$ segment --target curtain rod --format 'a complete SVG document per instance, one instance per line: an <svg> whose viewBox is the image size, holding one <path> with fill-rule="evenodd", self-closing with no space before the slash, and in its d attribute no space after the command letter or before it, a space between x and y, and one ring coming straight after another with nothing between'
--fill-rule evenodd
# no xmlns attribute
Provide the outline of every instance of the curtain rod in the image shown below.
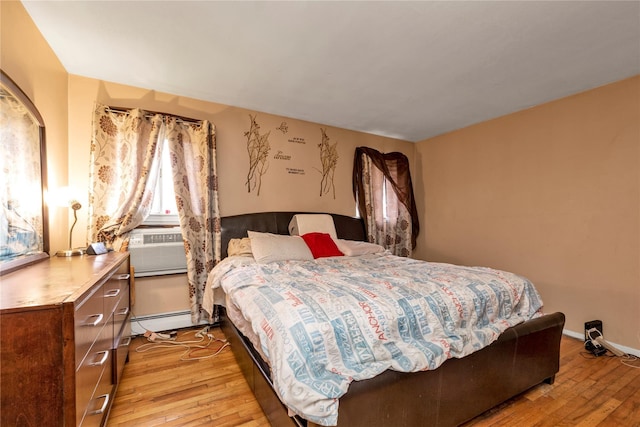
<svg viewBox="0 0 640 427"><path fill-rule="evenodd" d="M195 119L178 115L148 110L144 109L140 109L147 113L146 117L151 117L156 114L167 115L174 117L180 121L187 123L199 123L203 121L201 120ZM128 114L133 108L128 108L111 106L107 106L107 110L118 113L123 113Z"/></svg>

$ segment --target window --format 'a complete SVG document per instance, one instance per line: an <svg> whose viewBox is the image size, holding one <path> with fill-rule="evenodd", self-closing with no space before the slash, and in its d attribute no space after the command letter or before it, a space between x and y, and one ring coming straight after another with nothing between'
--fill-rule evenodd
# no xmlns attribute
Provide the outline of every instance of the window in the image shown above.
<svg viewBox="0 0 640 427"><path fill-rule="evenodd" d="M381 201L383 209L383 217L386 221L389 217L387 213L387 204L388 206L387 197L387 185L383 185L382 188L382 201ZM356 196L355 214L354 216L359 218L361 216L360 213L360 208L358 200L359 193L356 193Z"/></svg>
<svg viewBox="0 0 640 427"><path fill-rule="evenodd" d="M145 225L179 225L178 212L176 202L173 182L168 144L167 140L164 140L162 153L162 157L158 180L155 187L154 193L154 197L149 217L142 223Z"/></svg>

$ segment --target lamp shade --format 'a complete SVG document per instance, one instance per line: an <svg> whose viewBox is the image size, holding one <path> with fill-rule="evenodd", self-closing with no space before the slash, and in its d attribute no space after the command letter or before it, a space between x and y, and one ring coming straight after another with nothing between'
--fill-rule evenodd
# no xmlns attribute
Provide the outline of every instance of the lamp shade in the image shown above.
<svg viewBox="0 0 640 427"><path fill-rule="evenodd" d="M54 189L50 191L48 199L50 204L55 206L62 207L72 207L73 204L78 202L77 199L77 192L73 187L65 186Z"/></svg>

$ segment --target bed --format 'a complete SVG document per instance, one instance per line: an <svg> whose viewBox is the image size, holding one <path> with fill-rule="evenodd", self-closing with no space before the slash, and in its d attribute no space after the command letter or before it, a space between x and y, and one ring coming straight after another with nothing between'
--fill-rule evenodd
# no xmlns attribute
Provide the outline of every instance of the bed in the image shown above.
<svg viewBox="0 0 640 427"><path fill-rule="evenodd" d="M531 318L503 331L487 346L460 358L449 358L434 369L406 372L388 369L371 378L351 382L346 393L338 399L337 420L317 419L302 415L283 404L275 391L271 365L264 360L265 352L247 332L246 327L237 327L231 319L233 310L222 307L220 311L221 326L249 386L273 426L300 426L313 427L321 425L354 426L452 426L459 425L542 382L552 384L559 367L559 351L565 316L561 313L543 314L539 312ZM296 212L264 212L223 217L221 222L222 238L222 257L226 258L228 245L231 239L246 238L248 230L284 235L289 235L289 224ZM331 214L338 238L354 241L365 241L365 230L361 219L335 214Z"/></svg>

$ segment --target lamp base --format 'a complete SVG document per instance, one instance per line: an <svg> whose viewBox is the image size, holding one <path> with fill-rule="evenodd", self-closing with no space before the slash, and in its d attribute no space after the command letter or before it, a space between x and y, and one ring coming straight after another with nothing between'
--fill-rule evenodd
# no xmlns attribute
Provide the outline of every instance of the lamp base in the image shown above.
<svg viewBox="0 0 640 427"><path fill-rule="evenodd" d="M69 249L65 250L61 250L56 253L56 256L61 257L67 257L81 255L85 254L85 250L83 249Z"/></svg>

